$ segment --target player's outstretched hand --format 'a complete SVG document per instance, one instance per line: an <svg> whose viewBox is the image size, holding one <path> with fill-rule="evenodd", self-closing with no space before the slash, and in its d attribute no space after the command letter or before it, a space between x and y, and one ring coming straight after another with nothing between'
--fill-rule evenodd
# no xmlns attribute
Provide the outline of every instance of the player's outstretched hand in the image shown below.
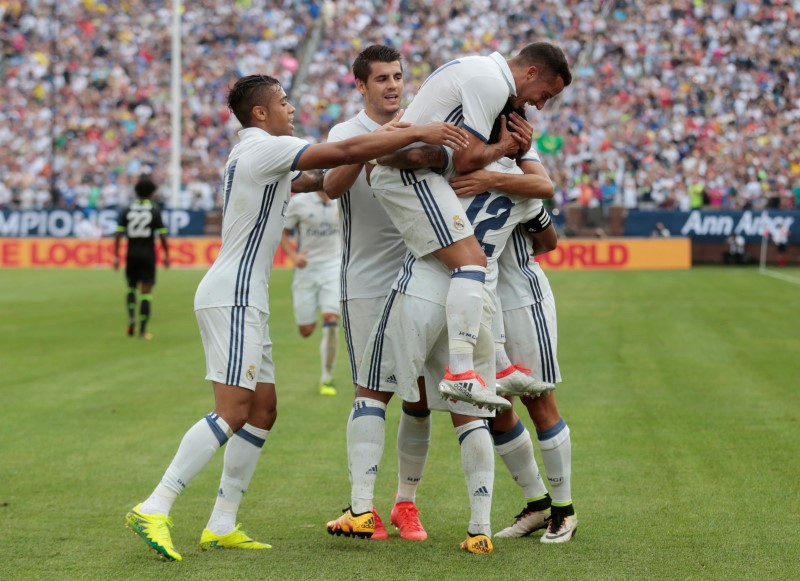
<svg viewBox="0 0 800 581"><path fill-rule="evenodd" d="M473 196L486 191L493 187L492 172L481 169L451 178L449 182L457 196L462 197Z"/></svg>
<svg viewBox="0 0 800 581"><path fill-rule="evenodd" d="M421 141L433 145L443 145L455 150L465 149L469 143L469 134L464 130L451 123L443 122L434 122L419 127L422 133Z"/></svg>

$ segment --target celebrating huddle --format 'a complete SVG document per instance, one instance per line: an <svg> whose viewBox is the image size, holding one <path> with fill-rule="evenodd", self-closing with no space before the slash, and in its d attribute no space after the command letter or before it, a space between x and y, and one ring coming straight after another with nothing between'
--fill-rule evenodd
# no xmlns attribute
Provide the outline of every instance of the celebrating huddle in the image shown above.
<svg viewBox="0 0 800 581"><path fill-rule="evenodd" d="M227 441L217 501L199 543L202 548L268 549L270 545L252 539L235 524L238 508L277 414L267 289L272 258L283 234L283 213L291 191L324 191L328 198L339 199L342 241L341 312L356 392L347 427L348 468L351 480L350 506L326 527L331 534L379 539L389 537L373 503L373 490L384 446L385 410L394 393L403 401L398 441L398 491L390 519L405 540L427 539L414 499L430 444L430 410L448 411L459 441L471 512L463 549L472 553L493 552L490 518L496 449L526 497L525 509L495 537L519 537L544 528L542 543L570 541L577 527L570 491L570 432L557 407L553 390L560 377L557 360L555 306L548 282L532 256L555 248L556 234L541 200L553 195L553 186L531 144L534 132L524 115L525 104L540 109L572 81L563 51L548 42L529 45L508 61L499 54L465 57L443 65L429 77L405 112L400 109L403 75L400 53L380 44L363 50L352 67L365 107L356 117L332 128L327 143L313 145L292 136L293 108L276 79L259 75L240 78L229 93L228 106L244 127L225 167L222 245L219 256L198 287L194 305L206 355L207 379L213 382L216 407L185 433L176 455L152 494L128 513L125 522L165 559L182 560L171 541L169 512L179 493ZM535 425L551 492L545 488L534 457L531 437L510 404L519 395ZM324 177L302 170L328 169Z"/></svg>

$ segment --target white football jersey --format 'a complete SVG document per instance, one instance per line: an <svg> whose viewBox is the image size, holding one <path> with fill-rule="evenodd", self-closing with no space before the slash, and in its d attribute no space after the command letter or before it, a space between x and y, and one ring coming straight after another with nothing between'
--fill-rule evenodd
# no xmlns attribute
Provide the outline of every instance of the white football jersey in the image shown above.
<svg viewBox="0 0 800 581"><path fill-rule="evenodd" d="M486 290L490 293L494 293L498 277L497 260L502 253L509 237L518 224L531 220L542 210L541 200L510 195L496 190L491 190L471 197L459 198L474 229L475 234L487 257ZM431 255L418 259L408 253L404 260L402 269L393 286L397 291L444 305L449 288L451 273L440 261ZM504 158L486 166L487 171L522 174L522 170L516 164L514 160Z"/></svg>
<svg viewBox="0 0 800 581"><path fill-rule="evenodd" d="M334 263L338 266L341 259L341 248L338 205L335 201L322 199L315 191L292 195L289 201L285 217L284 229L293 230L297 251L303 253L308 262L308 267L314 268L318 266L322 267Z"/></svg>
<svg viewBox="0 0 800 581"><path fill-rule="evenodd" d="M284 214L289 197L292 176L298 157L310 144L304 140L290 136L275 137L258 128L251 127L239 131L240 141L231 150L225 169L223 185L224 191L222 233L222 244L217 258L200 283L195 296L195 309L231 306L251 306L268 313L268 282L274 255L279 244L284 222Z"/></svg>
<svg viewBox="0 0 800 581"><path fill-rule="evenodd" d="M546 297L552 293L549 281L541 267L532 256L533 250L532 243L524 227L518 226L512 234L511 239L499 259L499 280L497 286L497 291L503 311L525 307L541 302Z"/></svg>
<svg viewBox="0 0 800 581"><path fill-rule="evenodd" d="M339 198L342 243L341 300L382 297L388 294L400 268L406 251L402 238L367 183L363 169L353 186ZM368 117L363 109L356 117L333 127L328 136L328 141L333 142L369 133L381 126Z"/></svg>
<svg viewBox="0 0 800 581"><path fill-rule="evenodd" d="M439 121L451 122L473 133L485 143L488 142L494 122L511 96L516 95L515 83L510 69L505 59L496 51L489 56L468 56L451 61L441 66L426 79L402 117L402 121L409 121L418 125Z"/></svg>
<svg viewBox="0 0 800 581"><path fill-rule="evenodd" d="M511 96L516 95L515 83L507 61L496 51L488 56L469 56L454 60L441 66L428 77L404 113L402 120L412 122L418 125L442 121L451 122L474 134L485 143L489 140L494 122ZM407 185L400 170L379 166L372 173L372 186L377 189L390 189ZM426 170L414 170L415 174L422 175Z"/></svg>

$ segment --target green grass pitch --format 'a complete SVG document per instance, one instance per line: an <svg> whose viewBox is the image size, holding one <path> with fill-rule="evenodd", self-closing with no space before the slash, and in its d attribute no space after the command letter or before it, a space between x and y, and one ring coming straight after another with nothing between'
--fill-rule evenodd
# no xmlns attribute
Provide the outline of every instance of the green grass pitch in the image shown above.
<svg viewBox="0 0 800 581"><path fill-rule="evenodd" d="M349 371L342 341L337 371L338 397L318 396L318 334L302 341L292 321L288 271L275 271L271 287L271 332L278 375L279 415L239 515L245 530L275 546L269 552L199 552L198 541L213 504L223 456L220 452L175 504L173 538L185 561L166 564L123 527L124 512L149 494L168 464L185 430L213 407L210 385L204 381L204 358L191 305L202 271L160 271L154 299L151 342L125 337L124 275L104 270L5 270L0 273L0 394L0 579L243 579L788 579L800 576L800 285L759 275L755 269L710 267L681 272L557 272L550 274L559 309L559 359L565 380L557 392L562 413L572 429L573 495L580 525L575 541L562 546L544 546L536 538L496 540L493 556L470 556L457 549L466 532L468 503L456 439L446 415L435 414L431 453L417 499L430 539L422 543L400 541L396 534L386 543L328 536L324 524L349 503L344 429L350 405ZM396 484L395 438L399 404L393 401L387 416L387 445L376 491L376 505L387 521ZM494 531L508 524L525 502L498 458L492 521ZM800 270L784 270L800 280Z"/></svg>

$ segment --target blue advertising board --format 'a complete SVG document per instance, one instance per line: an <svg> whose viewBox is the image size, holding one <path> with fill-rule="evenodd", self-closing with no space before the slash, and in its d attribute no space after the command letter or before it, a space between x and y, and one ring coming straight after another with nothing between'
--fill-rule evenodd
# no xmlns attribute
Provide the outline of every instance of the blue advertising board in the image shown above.
<svg viewBox="0 0 800 581"><path fill-rule="evenodd" d="M723 241L732 233L741 234L749 244L760 240L765 230L769 230L770 236L783 225L787 225L790 232L789 243L800 244L800 211L772 210L719 211L709 210L695 210L688 212L660 211L645 211L629 210L625 221L624 235L645 237L650 236L657 222L661 222L670 232L672 236L689 236L695 243L718 243Z"/></svg>
<svg viewBox="0 0 800 581"><path fill-rule="evenodd" d="M87 219L97 232L104 236L113 235L116 228L119 210L113 207L95 210L83 209L67 210L58 209L38 210L1 210L0 215L0 237L80 237L80 229L75 227ZM206 212L194 210L162 210L162 216L171 236L200 236L204 234L206 218Z"/></svg>

